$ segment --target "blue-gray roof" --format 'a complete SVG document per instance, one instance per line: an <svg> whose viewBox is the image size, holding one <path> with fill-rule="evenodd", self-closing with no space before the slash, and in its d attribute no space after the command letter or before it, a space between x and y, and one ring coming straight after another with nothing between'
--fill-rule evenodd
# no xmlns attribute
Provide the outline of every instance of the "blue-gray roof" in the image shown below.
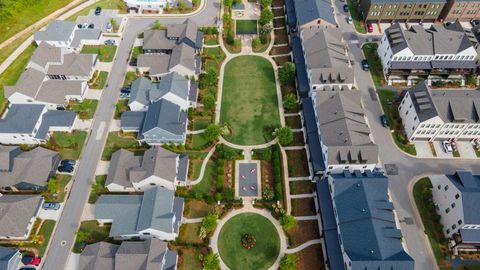
<svg viewBox="0 0 480 270"><path fill-rule="evenodd" d="M304 97L308 96L308 93L310 89L309 84L305 63L304 55L301 40L298 36L293 38L292 39L292 47L293 55L295 66L297 82L297 90L300 96Z"/></svg>
<svg viewBox="0 0 480 270"><path fill-rule="evenodd" d="M42 122L34 138L41 139L45 139L50 128L53 127L72 127L74 123L77 114L73 111L57 110L49 110L44 114L42 118Z"/></svg>
<svg viewBox="0 0 480 270"><path fill-rule="evenodd" d="M112 219L113 221L109 235L110 237L134 234L136 233L136 226L140 211L143 195L101 195L95 205L95 219Z"/></svg>
<svg viewBox="0 0 480 270"><path fill-rule="evenodd" d="M447 175L447 178L458 188L461 193L462 203L463 204L464 222L466 224L480 224L480 207L478 207L480 200L480 175L474 175L469 171L458 171L452 175Z"/></svg>
<svg viewBox="0 0 480 270"><path fill-rule="evenodd" d="M0 246L0 269L5 270L16 270L21 259L17 256L21 253L16 249L11 248L3 247Z"/></svg>
<svg viewBox="0 0 480 270"><path fill-rule="evenodd" d="M323 154L322 147L320 141L320 137L318 131L317 123L315 115L315 111L313 107L313 102L311 98L302 98L302 111L307 138L308 147L310 156L310 161L312 165L314 172L325 171L326 167L325 160Z"/></svg>
<svg viewBox="0 0 480 270"><path fill-rule="evenodd" d="M173 213L175 214L176 218L176 219L173 225L173 230L177 235L179 232L180 222L183 214L184 204L184 198L180 197L176 197L174 198L173 209Z"/></svg>
<svg viewBox="0 0 480 270"><path fill-rule="evenodd" d="M37 41L68 41L72 33L75 29L77 25L73 22L60 20L56 20L51 22L47 25L46 29L42 31L38 31L34 33L34 39Z"/></svg>
<svg viewBox="0 0 480 270"><path fill-rule="evenodd" d="M178 267L176 267L178 256L177 252L175 251L167 250L165 256L165 260L164 269L162 270L174 270Z"/></svg>
<svg viewBox="0 0 480 270"><path fill-rule="evenodd" d="M461 228L459 231L461 236L462 242L463 244L474 243L480 243L480 234L478 230L479 229L469 229Z"/></svg>
<svg viewBox="0 0 480 270"><path fill-rule="evenodd" d="M45 107L45 105L37 104L12 104L8 110L5 118L0 120L0 133L32 133L38 120L39 120Z"/></svg>
<svg viewBox="0 0 480 270"><path fill-rule="evenodd" d="M286 0L285 3L287 18L287 22L290 29L295 29L297 25L297 20L295 11L294 0Z"/></svg>
<svg viewBox="0 0 480 270"><path fill-rule="evenodd" d="M137 111L127 111L122 113L120 122L120 126L122 130L134 130L139 131L141 128L143 124L145 117L146 113L145 112Z"/></svg>
<svg viewBox="0 0 480 270"><path fill-rule="evenodd" d="M433 3L431 2L440 3L446 3L447 0L402 0L401 3ZM395 3L395 4L399 2L399 0L370 0L371 3Z"/></svg>
<svg viewBox="0 0 480 270"><path fill-rule="evenodd" d="M147 132L151 131L155 129L159 129L167 132L171 134L182 135L185 131L187 116L185 112L181 111L181 108L177 105L169 101L163 99L158 101L151 104L148 108L143 126L141 130L141 135Z"/></svg>
<svg viewBox="0 0 480 270"><path fill-rule="evenodd" d="M338 222L339 235L345 252L352 262L352 269L414 269L414 261L403 249L401 238L401 233L396 227L393 211L393 204L389 201L388 192L388 178L380 173L364 172L356 171L352 174L346 170L343 174L332 174L329 183L334 186L332 198L335 203Z"/></svg>
<svg viewBox="0 0 480 270"><path fill-rule="evenodd" d="M154 83L147 78L143 77L138 78L132 83L131 90L131 95L129 99L129 104L136 101L144 105L149 105L150 103L158 100L168 93L171 93L175 95L184 100L188 100L189 96L190 88L188 79L187 79L176 72L172 72L162 77L161 83Z"/></svg>
<svg viewBox="0 0 480 270"><path fill-rule="evenodd" d="M189 160L188 155L183 154L179 156L179 160L177 176L177 180L180 181L184 182L187 180L187 176L188 170Z"/></svg>
<svg viewBox="0 0 480 270"><path fill-rule="evenodd" d="M302 98L302 111L304 119L304 123L306 130L307 133L316 132L318 133L318 129L317 122L315 115L315 112L313 104L312 98L308 97L309 98Z"/></svg>
<svg viewBox="0 0 480 270"><path fill-rule="evenodd" d="M330 0L294 0L295 6L296 17L300 25L303 25L313 21L322 20L327 22L333 25L336 25L336 21L334 15L334 11Z"/></svg>
<svg viewBox="0 0 480 270"><path fill-rule="evenodd" d="M176 214L172 211L175 195L174 191L161 187L154 187L145 191L143 198L137 225L137 232L151 228L169 233L173 231L172 220Z"/></svg>

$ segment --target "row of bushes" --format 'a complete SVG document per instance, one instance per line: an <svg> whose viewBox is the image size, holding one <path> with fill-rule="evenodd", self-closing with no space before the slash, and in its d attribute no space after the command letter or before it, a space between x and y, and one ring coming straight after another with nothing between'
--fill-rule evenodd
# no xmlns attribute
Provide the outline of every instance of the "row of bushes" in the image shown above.
<svg viewBox="0 0 480 270"><path fill-rule="evenodd" d="M216 188L217 194L222 192L223 191L224 171L224 159L219 159L221 158L217 159L217 186Z"/></svg>
<svg viewBox="0 0 480 270"><path fill-rule="evenodd" d="M282 201L283 203L283 193L282 172L282 168L281 159L280 146L276 143L272 148L272 160L271 158L272 163L274 183L274 189L275 199L278 201Z"/></svg>

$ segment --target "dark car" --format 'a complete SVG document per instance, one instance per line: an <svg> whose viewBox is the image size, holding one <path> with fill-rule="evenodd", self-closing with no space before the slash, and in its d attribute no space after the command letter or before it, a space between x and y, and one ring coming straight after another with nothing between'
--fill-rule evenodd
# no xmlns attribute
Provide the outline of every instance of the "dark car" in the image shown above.
<svg viewBox="0 0 480 270"><path fill-rule="evenodd" d="M60 209L60 205L59 203L49 202L45 202L47 203L43 203L42 208L46 210L56 210Z"/></svg>
<svg viewBox="0 0 480 270"><path fill-rule="evenodd" d="M388 117L387 119L386 115L381 115L380 118L381 123L383 127L388 127Z"/></svg>
<svg viewBox="0 0 480 270"><path fill-rule="evenodd" d="M24 266L19 269L20 270L37 270L37 268L33 266Z"/></svg>
<svg viewBox="0 0 480 270"><path fill-rule="evenodd" d="M65 110L65 107L61 106L57 106L56 109L59 110Z"/></svg>
<svg viewBox="0 0 480 270"><path fill-rule="evenodd" d="M100 7L96 7L95 9L95 13L93 13L97 16L99 16L101 14L102 8Z"/></svg>
<svg viewBox="0 0 480 270"><path fill-rule="evenodd" d="M67 166L59 166L58 169L59 172L70 173L72 173L74 169L74 168L75 167L71 166L65 165Z"/></svg>
<svg viewBox="0 0 480 270"><path fill-rule="evenodd" d="M107 40L105 40L104 43L106 45L115 45L116 44L115 40L109 39Z"/></svg>
<svg viewBox="0 0 480 270"><path fill-rule="evenodd" d="M75 166L76 162L75 160L71 160L67 159L68 160L61 160L60 165L63 166Z"/></svg>
<svg viewBox="0 0 480 270"><path fill-rule="evenodd" d="M77 26L80 30L81 29L83 28L83 24L77 24Z"/></svg>
<svg viewBox="0 0 480 270"><path fill-rule="evenodd" d="M94 28L94 24L89 24L88 27L88 29L93 29Z"/></svg>
<svg viewBox="0 0 480 270"><path fill-rule="evenodd" d="M365 58L363 61L362 59L361 65L362 63L362 68L364 71L368 71L369 69L369 65L367 60Z"/></svg>
<svg viewBox="0 0 480 270"><path fill-rule="evenodd" d="M349 10L348 5L343 5L343 8L344 12L348 12Z"/></svg>
<svg viewBox="0 0 480 270"><path fill-rule="evenodd" d="M38 266L41 262L41 258L39 257L34 256L30 255L26 255L22 257L22 260L21 260L24 265L33 265Z"/></svg>
<svg viewBox="0 0 480 270"><path fill-rule="evenodd" d="M130 94L131 91L130 88L126 87L122 87L120 91L122 93L126 94Z"/></svg>

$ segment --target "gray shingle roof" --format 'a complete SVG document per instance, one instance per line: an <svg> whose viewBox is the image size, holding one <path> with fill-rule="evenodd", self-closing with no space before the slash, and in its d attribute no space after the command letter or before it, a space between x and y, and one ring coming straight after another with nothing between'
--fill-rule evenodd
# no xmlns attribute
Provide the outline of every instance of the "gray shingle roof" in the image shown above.
<svg viewBox="0 0 480 270"><path fill-rule="evenodd" d="M162 187L154 187L145 191L143 198L136 229L138 231L145 230L151 228L169 233L174 232L173 227L173 221L174 215L173 208L173 204L175 196L175 192Z"/></svg>
<svg viewBox="0 0 480 270"><path fill-rule="evenodd" d="M115 254L120 247L117 245L105 242L100 242L92 244L86 246L80 255L78 269L81 270L115 270L115 266L114 262Z"/></svg>
<svg viewBox="0 0 480 270"><path fill-rule="evenodd" d="M19 255L20 256L21 256L19 250L11 248L4 247L0 247L0 269L7 270L16 270L20 261Z"/></svg>
<svg viewBox="0 0 480 270"><path fill-rule="evenodd" d="M12 237L22 237L26 234L28 225L29 225L30 221L37 213L43 200L41 195L4 195L0 197L0 235Z"/></svg>
<svg viewBox="0 0 480 270"><path fill-rule="evenodd" d="M168 39L167 36L167 30L145 30L144 32L143 49L146 50L156 50L160 49L167 50L171 50L176 44L176 40L174 39Z"/></svg>
<svg viewBox="0 0 480 270"><path fill-rule="evenodd" d="M173 48L171 56L168 67L169 67L169 70L177 66L178 65L180 65L190 70L195 72L196 71L195 64L195 53L193 48L189 46L184 43L183 43Z"/></svg>
<svg viewBox="0 0 480 270"><path fill-rule="evenodd" d="M145 117L146 113L144 112L131 111L127 111L123 113L122 113L121 117L120 124L122 130L135 130L139 131L141 128L143 124Z"/></svg>
<svg viewBox="0 0 480 270"><path fill-rule="evenodd" d="M13 93L18 92L30 97L34 98L37 94L37 93L41 86L45 78L45 74L44 73L32 68L27 68L20 76L15 86L5 86L5 97L9 98Z"/></svg>
<svg viewBox="0 0 480 270"><path fill-rule="evenodd" d="M98 199L95 205L95 219L114 219L109 234L110 237L125 235L129 235L137 233L136 227L139 216L143 195L101 195Z"/></svg>
<svg viewBox="0 0 480 270"><path fill-rule="evenodd" d="M447 0L401 0L402 3L446 3ZM371 3L398 3L399 0L370 0Z"/></svg>
<svg viewBox="0 0 480 270"><path fill-rule="evenodd" d="M480 208L477 206L480 201L480 175L473 175L471 171L458 171L452 175L447 175L447 177L459 190L461 194L462 204L464 216L464 224L480 224Z"/></svg>
<svg viewBox="0 0 480 270"><path fill-rule="evenodd" d="M63 59L63 63L49 66L47 74L52 75L82 76L89 76L92 70L94 65L97 58L97 54L84 54L70 53L64 55Z"/></svg>
<svg viewBox="0 0 480 270"><path fill-rule="evenodd" d="M34 39L37 41L68 41L72 33L76 27L76 24L73 22L60 20L56 20L51 22L47 25L46 29L42 31L38 31L34 33Z"/></svg>
<svg viewBox="0 0 480 270"><path fill-rule="evenodd" d="M46 80L42 85L37 93L33 98L38 101L41 101L54 104L65 104L68 96L82 96L82 92L86 86L86 81L74 80Z"/></svg>
<svg viewBox="0 0 480 270"><path fill-rule="evenodd" d="M388 196L388 180L383 174L367 172L363 174L357 171L352 174L348 172L341 174L332 174L330 183L335 186L332 195L332 199L335 203L338 221L338 227L345 252L352 262L352 269L414 269L414 260L404 251L401 240L401 232L396 227L393 211L393 206Z"/></svg>
<svg viewBox="0 0 480 270"><path fill-rule="evenodd" d="M49 110L44 114L42 118L42 122L36 134L35 133L35 138L41 139L45 139L51 127L63 127L72 128L77 114L73 111L69 111L65 110L61 111L53 110Z"/></svg>
<svg viewBox="0 0 480 270"><path fill-rule="evenodd" d="M12 104L8 110L5 117L0 120L0 133L33 133L36 124L42 115L43 110L45 109L45 105L37 104Z"/></svg>
<svg viewBox="0 0 480 270"><path fill-rule="evenodd" d="M149 105L150 103L158 100L168 93L171 93L175 95L184 100L188 100L189 96L189 81L175 71L164 76L160 82L161 83L155 83L151 82L148 78L142 77L135 80L132 84L131 91L131 95L129 99L129 104L134 102L138 102L144 105Z"/></svg>
<svg viewBox="0 0 480 270"><path fill-rule="evenodd" d="M129 172L131 168L138 167L141 165L141 156L135 156L134 153L124 149L120 149L112 154L107 177L105 182L105 186L112 184L117 184L121 186L127 187L131 187L132 183L129 177Z"/></svg>
<svg viewBox="0 0 480 270"><path fill-rule="evenodd" d="M178 45L185 43L193 48L198 49L202 47L203 43L203 33L197 30L198 27L192 20L188 19L182 24L172 24L166 25L166 29L162 30L148 30L144 31L144 40L143 49L148 50L171 50Z"/></svg>
<svg viewBox="0 0 480 270"><path fill-rule="evenodd" d="M61 62L62 60L62 49L58 47L53 46L47 43L42 42L35 50L31 58L30 57L30 62L31 62L35 63L44 68L45 68L47 64L52 62L57 63Z"/></svg>
<svg viewBox="0 0 480 270"><path fill-rule="evenodd" d="M177 135L181 135L185 132L186 122L186 113L182 112L179 106L169 101L162 99L151 104L148 108L143 126L141 130L141 134L152 130L157 128L165 131L169 133Z"/></svg>
<svg viewBox="0 0 480 270"><path fill-rule="evenodd" d="M74 37L71 43L71 47L76 48L80 46L82 40L86 40L95 41L100 39L102 31L99 29L76 29L74 33Z"/></svg>
<svg viewBox="0 0 480 270"><path fill-rule="evenodd" d="M137 67L144 68L148 68L151 75L155 75L167 73L169 70L169 63L171 56L167 54L140 54L137 58Z"/></svg>
<svg viewBox="0 0 480 270"><path fill-rule="evenodd" d="M312 21L321 20L325 21L333 25L337 24L335 19L334 14L333 8L330 0L294 0L295 5L296 17L300 25L303 25Z"/></svg>

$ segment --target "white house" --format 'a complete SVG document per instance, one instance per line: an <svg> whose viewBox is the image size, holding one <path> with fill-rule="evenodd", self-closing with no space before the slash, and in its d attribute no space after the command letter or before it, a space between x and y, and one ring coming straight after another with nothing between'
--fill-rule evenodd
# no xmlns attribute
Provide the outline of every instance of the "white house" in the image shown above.
<svg viewBox="0 0 480 270"><path fill-rule="evenodd" d="M407 30L403 29L400 24L396 23L386 30L381 39L377 52L382 64L385 78L389 85L396 82L406 82L410 84L415 81L426 79L429 85L431 81L440 80L460 80L464 83L464 75L470 74L476 70L477 49L478 43L471 31L463 28L459 22L445 26L434 24L428 30L419 25L413 25Z"/></svg>
<svg viewBox="0 0 480 270"><path fill-rule="evenodd" d="M39 45L43 43L47 43L53 46L58 47L67 48L73 50L79 50L83 44L88 44L92 45L95 44L100 44L100 40L102 32L100 29L79 28L75 22L60 20L56 20L51 22L47 25L45 29L38 31L33 34L34 39L37 45Z"/></svg>
<svg viewBox="0 0 480 270"><path fill-rule="evenodd" d="M443 226L443 231L447 239L452 239L454 243L453 247L460 249L480 248L480 213L478 206L480 199L480 176L476 175L472 175L472 172L466 171L458 171L452 175L434 175L429 177L432 185L432 198L437 212L441 217L440 221Z"/></svg>
<svg viewBox="0 0 480 270"><path fill-rule="evenodd" d="M407 90L398 108L400 116L402 120L407 138L411 141L456 140L468 141L480 139L480 91L476 90L439 90L431 89L423 82L408 90Z"/></svg>
<svg viewBox="0 0 480 270"><path fill-rule="evenodd" d="M144 191L154 186L160 186L171 190L175 190L177 186L185 186L188 169L188 156L176 154L158 146L154 146L146 151L143 157L139 156L135 156L132 152L122 149L113 153L105 185L110 192L125 192Z"/></svg>

